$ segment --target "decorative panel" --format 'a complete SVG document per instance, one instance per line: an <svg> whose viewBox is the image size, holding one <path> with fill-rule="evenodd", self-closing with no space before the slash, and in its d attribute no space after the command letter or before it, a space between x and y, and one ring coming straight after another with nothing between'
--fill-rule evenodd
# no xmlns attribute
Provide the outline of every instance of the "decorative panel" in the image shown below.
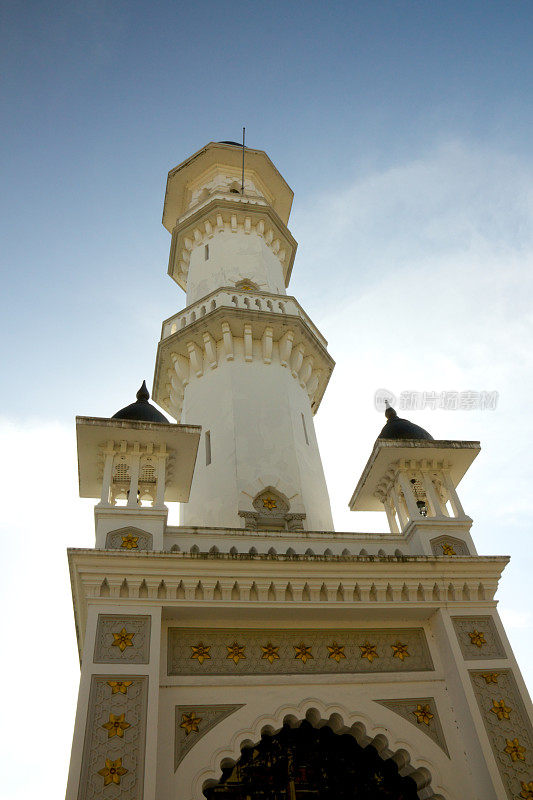
<svg viewBox="0 0 533 800"><path fill-rule="evenodd" d="M175 706L175 755L174 766L175 770L188 752L202 737L216 725L243 706L243 704L234 705L203 705Z"/></svg>
<svg viewBox="0 0 533 800"><path fill-rule="evenodd" d="M376 701L387 708L393 711L416 726L442 748L447 755L449 755L442 727L434 698L417 698L415 699L396 699Z"/></svg>
<svg viewBox="0 0 533 800"><path fill-rule="evenodd" d="M142 800L143 794L148 677L107 675L92 677L79 788L78 800Z"/></svg>
<svg viewBox="0 0 533 800"><path fill-rule="evenodd" d="M492 616L452 616L452 620L464 659L469 660L506 658L506 654L496 629Z"/></svg>
<svg viewBox="0 0 533 800"><path fill-rule="evenodd" d="M470 555L469 550L465 542L459 538L443 535L430 540L430 544L434 555L439 556L451 556L455 555L459 556Z"/></svg>
<svg viewBox="0 0 533 800"><path fill-rule="evenodd" d="M473 688L497 765L509 798L533 798L533 732L528 714L511 670L505 669L496 671L482 670L469 672Z"/></svg>
<svg viewBox="0 0 533 800"><path fill-rule="evenodd" d="M149 550L153 550L153 538L152 534L135 528L129 529L122 529L118 531L109 532L106 537L105 546L108 549L116 549L128 551Z"/></svg>
<svg viewBox="0 0 533 800"><path fill-rule="evenodd" d="M98 617L94 658L94 663L118 663L145 664L149 663L150 634L151 620L150 615L110 615L100 614Z"/></svg>
<svg viewBox="0 0 533 800"><path fill-rule="evenodd" d="M210 629L170 628L168 632L168 675L244 675L342 673L398 672L433 670L433 666L423 628L339 630L318 630Z"/></svg>

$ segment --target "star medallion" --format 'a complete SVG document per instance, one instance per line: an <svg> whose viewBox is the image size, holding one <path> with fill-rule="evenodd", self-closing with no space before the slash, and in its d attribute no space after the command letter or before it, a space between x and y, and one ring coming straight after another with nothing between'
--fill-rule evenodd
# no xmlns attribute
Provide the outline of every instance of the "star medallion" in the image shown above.
<svg viewBox="0 0 533 800"><path fill-rule="evenodd" d="M311 646L307 646L302 641L299 645L293 646L295 650L295 659L300 660L305 664L309 659L313 659L314 657L311 652Z"/></svg>
<svg viewBox="0 0 533 800"><path fill-rule="evenodd" d="M135 634L134 632L127 632L124 626L119 633L113 633L114 641L112 642L112 646L117 646L122 653L128 647L134 646L133 645L132 639Z"/></svg>
<svg viewBox="0 0 533 800"><path fill-rule="evenodd" d="M362 645L358 645L361 651L361 658L366 658L371 664L374 659L380 657L377 653L376 646L369 643L370 642L366 642Z"/></svg>
<svg viewBox="0 0 533 800"><path fill-rule="evenodd" d="M239 645L236 641L231 645L226 645L228 651L227 658L233 660L236 665L241 659L246 659L245 652L244 654L245 646Z"/></svg>
<svg viewBox="0 0 533 800"><path fill-rule="evenodd" d="M129 550L138 548L138 541L139 537L131 534L126 534L128 535L122 536L122 540L121 547Z"/></svg>
<svg viewBox="0 0 533 800"><path fill-rule="evenodd" d="M129 771L122 766L122 758L119 758L113 761L109 759L105 759L105 767L99 770L98 774L104 778L104 787L113 784L120 785L121 777Z"/></svg>
<svg viewBox="0 0 533 800"><path fill-rule="evenodd" d="M182 713L182 720L179 726L184 729L187 736L192 732L199 732L199 725L202 720L202 718L196 715L195 711L192 711L188 713Z"/></svg>
<svg viewBox="0 0 533 800"><path fill-rule="evenodd" d="M424 724L429 726L430 721L434 716L431 712L429 705L425 705L417 704L417 708L412 713L416 716L418 724Z"/></svg>
<svg viewBox="0 0 533 800"><path fill-rule="evenodd" d="M411 657L407 649L408 645L398 642L391 646L393 650L393 657L399 659L403 662L406 657Z"/></svg>
<svg viewBox="0 0 533 800"><path fill-rule="evenodd" d="M191 646L192 654L190 659L197 659L200 665L205 659L211 659L209 652L212 646L205 646L201 641L195 646Z"/></svg>
<svg viewBox="0 0 533 800"><path fill-rule="evenodd" d="M468 633L472 644L477 646L478 648L482 648L484 644L486 644L485 636L483 632L480 632L475 629L473 631Z"/></svg>
<svg viewBox="0 0 533 800"><path fill-rule="evenodd" d="M493 707L489 710L497 716L498 720L510 719L511 708L506 706L503 700L497 701L493 700Z"/></svg>
<svg viewBox="0 0 533 800"><path fill-rule="evenodd" d="M133 681L108 681L107 684L112 688L112 694L122 693L123 694L127 694L127 689L132 685Z"/></svg>
<svg viewBox="0 0 533 800"><path fill-rule="evenodd" d="M513 740L506 739L506 746L503 752L507 753L510 757L513 762L519 761L525 761L525 756L526 748L519 744L518 738L514 738Z"/></svg>
<svg viewBox="0 0 533 800"><path fill-rule="evenodd" d="M327 646L329 653L329 658L335 660L338 664L341 660L346 658L344 651L345 647L344 645L340 645L333 641L332 644Z"/></svg>
<svg viewBox="0 0 533 800"><path fill-rule="evenodd" d="M275 646L270 642L265 645L266 646L261 646L262 652L262 659L266 659L272 664L274 660L281 658L278 653L279 646Z"/></svg>
<svg viewBox="0 0 533 800"><path fill-rule="evenodd" d="M101 726L108 731L108 739L117 736L123 738L125 730L130 727L130 723L125 721L125 714L115 715L110 713L108 722Z"/></svg>

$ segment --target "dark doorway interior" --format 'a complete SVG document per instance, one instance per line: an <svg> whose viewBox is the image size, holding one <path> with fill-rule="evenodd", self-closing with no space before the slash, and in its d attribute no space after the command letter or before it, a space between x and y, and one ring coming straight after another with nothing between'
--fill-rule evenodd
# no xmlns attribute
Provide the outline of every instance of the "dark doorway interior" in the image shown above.
<svg viewBox="0 0 533 800"><path fill-rule="evenodd" d="M241 756L234 766L225 769L219 782L203 792L208 800L419 800L414 780L399 775L397 766L391 759L383 760L372 746L362 747L349 734L337 735L328 726L316 730L305 720L297 729L285 726L274 736L264 735L255 747L244 749Z"/></svg>

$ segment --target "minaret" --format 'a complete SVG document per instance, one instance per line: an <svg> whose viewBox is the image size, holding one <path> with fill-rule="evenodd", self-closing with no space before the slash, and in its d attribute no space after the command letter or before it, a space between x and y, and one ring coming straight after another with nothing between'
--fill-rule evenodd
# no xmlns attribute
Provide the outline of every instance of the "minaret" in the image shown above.
<svg viewBox="0 0 533 800"><path fill-rule="evenodd" d="M181 521L183 525L310 530L333 530L328 496L313 421L334 365L326 349L327 342L293 296L286 294L297 244L286 226L294 194L264 152L246 148L244 156L244 191L241 191L242 148L232 143L211 143L169 172L162 222L172 235L168 273L187 294L187 307L163 323L156 363L153 398L178 421L202 425L203 439L188 505L182 507Z"/></svg>
<svg viewBox="0 0 533 800"><path fill-rule="evenodd" d="M496 608L495 593L508 556L479 556L456 488L480 450L479 442L441 440L390 410L350 502L351 509L387 513L388 533L335 532L312 422L333 367L324 339L294 299L285 294L296 246L286 226L293 194L263 151L246 150L242 193L242 149L231 143L211 143L169 174L163 220L172 235L169 273L187 293L188 307L164 322L155 371L154 398L178 423L172 423L151 403L144 383L133 402L109 418L77 417L80 495L95 498L95 548L68 550L81 677L66 800L225 800L354 797L375 800L533 800L533 735L528 694ZM167 525L167 502L182 503L182 526Z"/></svg>

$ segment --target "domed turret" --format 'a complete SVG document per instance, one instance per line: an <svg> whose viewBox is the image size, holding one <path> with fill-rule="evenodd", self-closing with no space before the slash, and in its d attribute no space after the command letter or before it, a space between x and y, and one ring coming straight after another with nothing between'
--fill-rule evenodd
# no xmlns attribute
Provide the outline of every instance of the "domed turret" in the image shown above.
<svg viewBox="0 0 533 800"><path fill-rule="evenodd" d="M385 413L387 418L387 422L380 433L377 439L390 439L397 440L404 439L433 440L433 437L423 428L405 419L399 418L395 410L391 407L387 406Z"/></svg>
<svg viewBox="0 0 533 800"><path fill-rule="evenodd" d="M146 386L146 382L144 381L136 395L137 401L118 411L112 418L136 421L170 424L166 417L154 406L149 401L150 395Z"/></svg>

